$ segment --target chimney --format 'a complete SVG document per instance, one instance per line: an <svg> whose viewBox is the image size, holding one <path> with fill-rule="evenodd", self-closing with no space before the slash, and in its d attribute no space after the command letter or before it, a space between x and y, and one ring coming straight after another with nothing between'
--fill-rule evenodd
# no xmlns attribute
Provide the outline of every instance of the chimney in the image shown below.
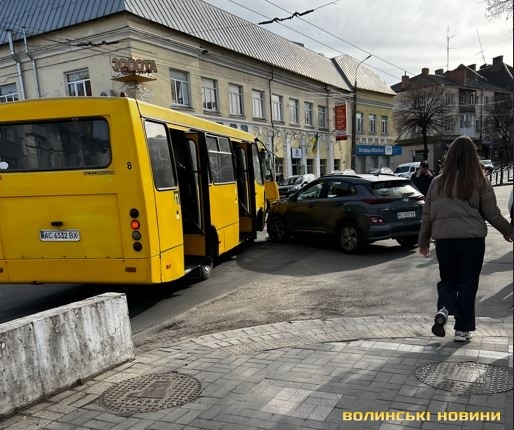
<svg viewBox="0 0 514 430"><path fill-rule="evenodd" d="M406 89L409 85L409 77L408 75L404 75L402 76L401 87L402 89Z"/></svg>
<svg viewBox="0 0 514 430"><path fill-rule="evenodd" d="M503 56L498 56L493 58L493 65L495 65L502 64L503 62Z"/></svg>
<svg viewBox="0 0 514 430"><path fill-rule="evenodd" d="M467 67L474 71L476 71L476 64L472 64Z"/></svg>
<svg viewBox="0 0 514 430"><path fill-rule="evenodd" d="M422 68L422 75L428 75L429 73L429 68Z"/></svg>
<svg viewBox="0 0 514 430"><path fill-rule="evenodd" d="M444 73L443 69L438 69L434 71L435 75L444 75Z"/></svg>
<svg viewBox="0 0 514 430"><path fill-rule="evenodd" d="M483 69L489 66L488 64L484 64L480 66L480 69Z"/></svg>

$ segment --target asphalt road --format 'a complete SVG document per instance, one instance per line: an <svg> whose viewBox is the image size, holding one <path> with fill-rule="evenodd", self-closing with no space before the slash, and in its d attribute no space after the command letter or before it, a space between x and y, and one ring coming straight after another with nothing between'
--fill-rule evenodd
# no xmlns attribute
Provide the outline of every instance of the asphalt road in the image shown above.
<svg viewBox="0 0 514 430"><path fill-rule="evenodd" d="M0 323L19 317L109 291L119 291L127 295L134 340L138 348L147 349L183 338L225 330L274 322L338 316L392 316L400 314L432 314L435 310L436 291L435 286L438 280L437 262L433 251L428 258L421 257L415 250L405 251L393 240L377 242L371 245L365 254L353 256L342 254L332 244L320 242L313 244L302 242L279 244L267 242L265 232L253 246L241 249L238 253L228 257L215 267L211 278L203 282L182 281L159 287L141 286L125 287L78 285L0 285ZM477 316L506 317L512 314L512 273L513 263L512 244L505 241L497 231L490 228L486 243L486 254L477 301ZM508 217L506 204L511 186L495 187L502 213Z"/></svg>
<svg viewBox="0 0 514 430"><path fill-rule="evenodd" d="M167 320L150 330L139 332L134 337L136 345L144 350L187 337L274 322L340 316L391 316L409 314L424 315L436 312L436 284L439 279L437 261L433 250L427 259L416 252L401 249L394 240L373 243L364 255L349 256L341 253L330 244L322 243L313 244L299 243L276 244L263 241L240 253L230 261L218 266L212 279L202 284L202 288L209 289L211 285L226 282L233 285L226 293ZM499 318L512 316L513 302L512 290L513 248L496 230L490 228L486 243L486 254L477 301L476 316ZM502 212L508 217L506 204L511 186L495 188Z"/></svg>

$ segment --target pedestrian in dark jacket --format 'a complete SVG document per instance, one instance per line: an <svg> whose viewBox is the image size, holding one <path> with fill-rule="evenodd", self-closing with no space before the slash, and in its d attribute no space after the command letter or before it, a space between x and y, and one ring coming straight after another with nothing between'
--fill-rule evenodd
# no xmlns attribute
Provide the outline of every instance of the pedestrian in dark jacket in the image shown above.
<svg viewBox="0 0 514 430"><path fill-rule="evenodd" d="M426 257L429 253L430 239L435 240L436 255L439 264L440 280L437 285L438 296L437 309L432 330L433 334L441 337L445 336L445 325L450 314L455 316L455 341L466 341L470 339L475 328L475 300L485 252L485 238L487 234L486 221L501 233L508 242L512 242L512 228L508 220L503 217L497 205L494 190L482 171L475 145L469 137L462 136L455 139L448 149L442 174L434 178L427 192L418 240L420 254Z"/></svg>
<svg viewBox="0 0 514 430"><path fill-rule="evenodd" d="M434 176L432 172L430 171L428 161L422 161L419 167L416 172L412 174L411 179L412 182L420 192L424 195L426 195L431 182Z"/></svg>

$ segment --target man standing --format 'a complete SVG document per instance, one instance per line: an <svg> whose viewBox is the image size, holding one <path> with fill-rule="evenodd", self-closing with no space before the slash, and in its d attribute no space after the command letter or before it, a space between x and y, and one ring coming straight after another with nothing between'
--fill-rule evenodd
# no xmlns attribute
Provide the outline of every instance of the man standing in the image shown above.
<svg viewBox="0 0 514 430"><path fill-rule="evenodd" d="M420 192L424 195L426 195L431 182L434 176L429 169L429 165L427 161L422 161L419 167L415 173L411 177L411 181Z"/></svg>

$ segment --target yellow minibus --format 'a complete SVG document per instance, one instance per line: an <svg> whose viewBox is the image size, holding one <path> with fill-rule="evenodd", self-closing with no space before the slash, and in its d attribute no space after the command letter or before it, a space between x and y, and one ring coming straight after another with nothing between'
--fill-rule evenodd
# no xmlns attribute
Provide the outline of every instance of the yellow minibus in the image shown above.
<svg viewBox="0 0 514 430"><path fill-rule="evenodd" d="M194 271L204 280L208 277L215 259L246 241L252 241L264 227L267 206L277 188L274 182L265 183L263 145L249 133L190 115L125 97L67 97L22 101L0 104L0 283L90 283L157 284L178 279Z"/></svg>

